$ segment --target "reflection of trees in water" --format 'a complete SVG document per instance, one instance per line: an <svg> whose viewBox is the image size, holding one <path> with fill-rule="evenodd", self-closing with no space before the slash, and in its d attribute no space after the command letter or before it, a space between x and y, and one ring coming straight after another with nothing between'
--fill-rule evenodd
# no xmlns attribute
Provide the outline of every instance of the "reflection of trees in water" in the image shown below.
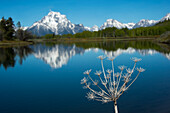
<svg viewBox="0 0 170 113"><path fill-rule="evenodd" d="M6 69L9 67L14 67L16 60L15 62L15 58L16 54L12 48L0 48L0 65L4 65L2 66Z"/></svg>
<svg viewBox="0 0 170 113"><path fill-rule="evenodd" d="M17 59L21 65L24 59L25 61L25 59L28 55L32 53L32 50L27 46L23 46L21 47L5 48L0 48L0 67L2 64L4 68L7 69L9 67L14 67L16 62ZM15 58L18 56L19 59Z"/></svg>
<svg viewBox="0 0 170 113"><path fill-rule="evenodd" d="M25 47L20 47L14 48L15 51L19 57L19 63L22 64L23 60L25 60L28 55L32 53L32 49L27 46L23 46Z"/></svg>
<svg viewBox="0 0 170 113"><path fill-rule="evenodd" d="M100 42L96 42L80 43L76 43L74 44L78 47L82 47L86 49L91 48L98 48L109 51L116 51L118 49L126 49L130 47L137 49L142 49L140 50L147 49L151 49L156 50L162 53L169 53L170 51L170 49L169 48L165 48L165 46L158 44L154 42L146 40L144 41L135 40L137 41L110 41Z"/></svg>
<svg viewBox="0 0 170 113"><path fill-rule="evenodd" d="M77 54L82 54L86 51L92 49L95 51L99 49L102 49L107 56L117 56L123 53L130 53L137 52L143 55L149 54L160 53L167 57L166 58L170 59L170 50L168 44L167 46L163 46L159 44L147 40L145 41L141 41L137 40L139 41L111 41L95 42L91 42L85 43L85 42L61 44L51 43L37 44L30 46L25 46L6 48L0 48L0 67L1 65L6 69L9 67L14 67L17 60L21 65L23 63L23 59L24 61L28 55L33 53L33 55L37 58L41 59L52 67L54 68L58 67L62 67L62 65L67 64L67 63L71 57Z"/></svg>

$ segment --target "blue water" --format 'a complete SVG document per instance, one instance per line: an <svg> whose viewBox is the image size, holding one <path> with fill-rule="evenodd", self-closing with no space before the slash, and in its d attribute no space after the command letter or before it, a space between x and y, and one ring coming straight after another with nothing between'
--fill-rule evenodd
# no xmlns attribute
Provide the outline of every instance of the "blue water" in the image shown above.
<svg viewBox="0 0 170 113"><path fill-rule="evenodd" d="M134 84L119 98L118 103L118 108L121 113L170 113L170 52L162 52L157 49L151 48L146 48L142 49L129 46L125 47L127 48L118 47L115 49L107 49L99 47L90 47L78 46L75 44L55 44L51 46L48 46L44 44L39 44L27 46L32 50L28 54L24 54L25 49L22 49L13 47L5 48L1 48L0 57L1 64L0 71L0 113L113 113L113 103L101 104L103 103L91 100L90 101L85 97L88 90L81 87L84 86L80 84L81 79L84 77L83 72L88 69L92 69L92 73L93 71L101 69L100 62L96 57L100 55L116 56L115 63L116 66L125 65L132 68L134 63L129 59L132 57L137 57L142 58L142 61L138 63L138 66L146 69L146 71L142 73ZM105 59L104 64L105 68L110 68L110 62ZM13 58L6 58L11 51L11 48L15 54ZM21 54L24 56L22 60L20 60ZM20 56L17 51L21 52ZM115 71L118 71L117 66ZM5 51L5 53L1 51ZM6 66L2 66L5 64Z"/></svg>

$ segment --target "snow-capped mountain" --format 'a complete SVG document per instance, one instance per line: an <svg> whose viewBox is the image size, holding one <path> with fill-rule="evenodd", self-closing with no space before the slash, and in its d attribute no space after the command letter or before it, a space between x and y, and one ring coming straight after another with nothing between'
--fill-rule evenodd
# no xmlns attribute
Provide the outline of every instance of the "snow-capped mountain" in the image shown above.
<svg viewBox="0 0 170 113"><path fill-rule="evenodd" d="M100 29L104 29L108 27L115 27L119 29L127 27L129 29L137 28L142 27L147 27L152 26L160 22L162 22L166 20L170 20L170 13L167 14L167 15L160 20L153 20L143 19L136 23L137 24L133 23L129 23L125 24L127 23L122 23L116 20L112 19L108 19L100 28Z"/></svg>
<svg viewBox="0 0 170 113"><path fill-rule="evenodd" d="M90 31L98 31L99 29L100 28L96 25L92 26L94 27L91 27Z"/></svg>
<svg viewBox="0 0 170 113"><path fill-rule="evenodd" d="M21 29L26 30L29 28L27 27L21 27Z"/></svg>
<svg viewBox="0 0 170 113"><path fill-rule="evenodd" d="M104 29L110 27L115 27L119 29L126 28L131 29L141 27L145 27L152 26L159 22L160 21L152 20L147 20L143 19L139 21L139 22L135 24L136 23L129 23L125 24L127 23L122 23L116 20L112 19L108 19L100 28L100 29Z"/></svg>
<svg viewBox="0 0 170 113"><path fill-rule="evenodd" d="M93 31L91 32L96 31L100 30L98 29L100 28L96 25L95 25L92 27L91 28L86 26L86 28L85 26L86 31Z"/></svg>
<svg viewBox="0 0 170 113"><path fill-rule="evenodd" d="M166 20L170 20L170 13L169 13L161 19L159 20L149 20L143 19L139 21L139 22L135 24L133 28L146 27L152 26L160 22L162 22Z"/></svg>
<svg viewBox="0 0 170 113"><path fill-rule="evenodd" d="M86 26L84 27L86 31L91 31L91 28Z"/></svg>
<svg viewBox="0 0 170 113"><path fill-rule="evenodd" d="M32 26L27 29L27 30L32 32L34 34L40 36L42 36L46 34L51 34L53 33L57 35L68 34L73 34L84 31L85 29L85 27L81 24L74 24L69 21L66 16L67 15L63 15L58 12L56 12L50 11L47 16L43 17L42 19L37 22L35 22Z"/></svg>
<svg viewBox="0 0 170 113"><path fill-rule="evenodd" d="M135 23L122 23L116 20L112 19L108 19L100 28L101 30L109 27L115 27L119 29L126 28L127 26L128 29L132 29L134 27Z"/></svg>
<svg viewBox="0 0 170 113"><path fill-rule="evenodd" d="M143 19L141 20L137 23L135 24L133 28L146 27L152 26L159 22L160 21L153 20L149 20Z"/></svg>
<svg viewBox="0 0 170 113"><path fill-rule="evenodd" d="M21 27L20 29L24 30L24 31L28 29L28 27ZM18 28L14 26L14 30L17 31L18 29Z"/></svg>
<svg viewBox="0 0 170 113"><path fill-rule="evenodd" d="M132 28L146 27L155 25L157 23L170 19L170 14L169 12L166 16L159 20L151 20L143 19L136 23L122 23L116 20L112 19L107 19L107 21L100 27L99 27L96 25L90 28L91 27L86 27L81 24L74 24L69 21L66 16L67 15L62 15L61 13L57 12L50 11L47 16L44 17L40 20L34 23L31 27L25 28L22 29L27 30L32 32L32 33L36 35L41 36L48 34L53 34L53 33L57 35L68 34L73 34L85 31L96 31L104 29L110 27L115 27L119 29L123 28L134 29Z"/></svg>
<svg viewBox="0 0 170 113"><path fill-rule="evenodd" d="M169 13L161 19L160 22L162 22L166 20L170 20L170 13Z"/></svg>
<svg viewBox="0 0 170 113"><path fill-rule="evenodd" d="M125 27L129 29L132 29L134 27L135 23L126 23L128 24L124 23Z"/></svg>
<svg viewBox="0 0 170 113"><path fill-rule="evenodd" d="M110 27L115 27L119 29L126 27L123 25L123 24L116 20L112 19L107 19L107 20L100 28L100 29L104 29Z"/></svg>

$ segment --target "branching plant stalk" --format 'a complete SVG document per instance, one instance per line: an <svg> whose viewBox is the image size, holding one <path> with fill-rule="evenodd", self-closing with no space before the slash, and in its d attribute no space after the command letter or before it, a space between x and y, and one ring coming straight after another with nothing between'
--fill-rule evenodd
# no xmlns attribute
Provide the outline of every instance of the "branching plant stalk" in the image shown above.
<svg viewBox="0 0 170 113"><path fill-rule="evenodd" d="M100 87L97 80L93 80L91 76L90 75L91 70L88 70L83 73L89 76L85 77L80 81L82 82L80 83L85 84L85 88L89 89L90 91L91 92L87 93L87 98L90 99L103 102L103 103L112 102L110 101L114 102L114 107L115 113L118 113L117 101L122 94L136 81L141 72L146 71L142 68L137 68L138 73L135 78L132 82L129 82L133 72L134 72L136 65L137 62L141 60L142 59L135 58L131 59L135 62L133 67L132 70L130 68L126 70L128 72L124 75L126 76L123 76L123 73L125 66L121 66L118 68L122 71L119 73L115 74L114 65L113 60L114 58L111 59L112 63L112 70L107 70L107 78L106 75L104 67L103 62L104 57L100 56L99 55L99 59L101 59L102 72L97 70L95 74L98 75L99 78L98 78L101 82L101 84L105 87ZM88 82L88 78L94 85L95 86L97 86L99 91L97 91L93 90L90 86L90 82ZM122 78L124 78L124 82L122 86L120 86L120 83ZM103 75L103 77L100 76ZM127 84L127 88L126 86Z"/></svg>
<svg viewBox="0 0 170 113"><path fill-rule="evenodd" d="M107 84L107 80L104 68L103 64L103 60L101 60L101 64L104 76L106 82Z"/></svg>

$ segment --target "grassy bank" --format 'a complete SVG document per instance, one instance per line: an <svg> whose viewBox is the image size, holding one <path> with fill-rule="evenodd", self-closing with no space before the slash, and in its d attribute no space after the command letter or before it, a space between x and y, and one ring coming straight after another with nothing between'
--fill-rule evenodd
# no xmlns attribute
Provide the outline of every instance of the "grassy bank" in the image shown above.
<svg viewBox="0 0 170 113"><path fill-rule="evenodd" d="M36 43L39 42L89 42L104 41L111 41L126 40L153 40L157 38L158 37L133 37L131 38L127 37L123 37L115 38L111 37L97 38L93 37L95 38L59 38L45 39L35 39L29 40Z"/></svg>
<svg viewBox="0 0 170 113"><path fill-rule="evenodd" d="M33 42L29 41L0 41L0 46L21 46L33 44Z"/></svg>
<svg viewBox="0 0 170 113"><path fill-rule="evenodd" d="M59 38L43 39L45 38L37 39L31 39L27 41L17 41L19 40L11 41L0 41L0 46L21 46L28 45L36 43L48 42L61 43L70 43L85 42L94 42L109 41L124 41L139 40L155 40L159 37L151 36L153 37L143 37L139 36L141 37L118 37L120 38L116 37L118 38L109 37L99 38L100 37L88 38Z"/></svg>

